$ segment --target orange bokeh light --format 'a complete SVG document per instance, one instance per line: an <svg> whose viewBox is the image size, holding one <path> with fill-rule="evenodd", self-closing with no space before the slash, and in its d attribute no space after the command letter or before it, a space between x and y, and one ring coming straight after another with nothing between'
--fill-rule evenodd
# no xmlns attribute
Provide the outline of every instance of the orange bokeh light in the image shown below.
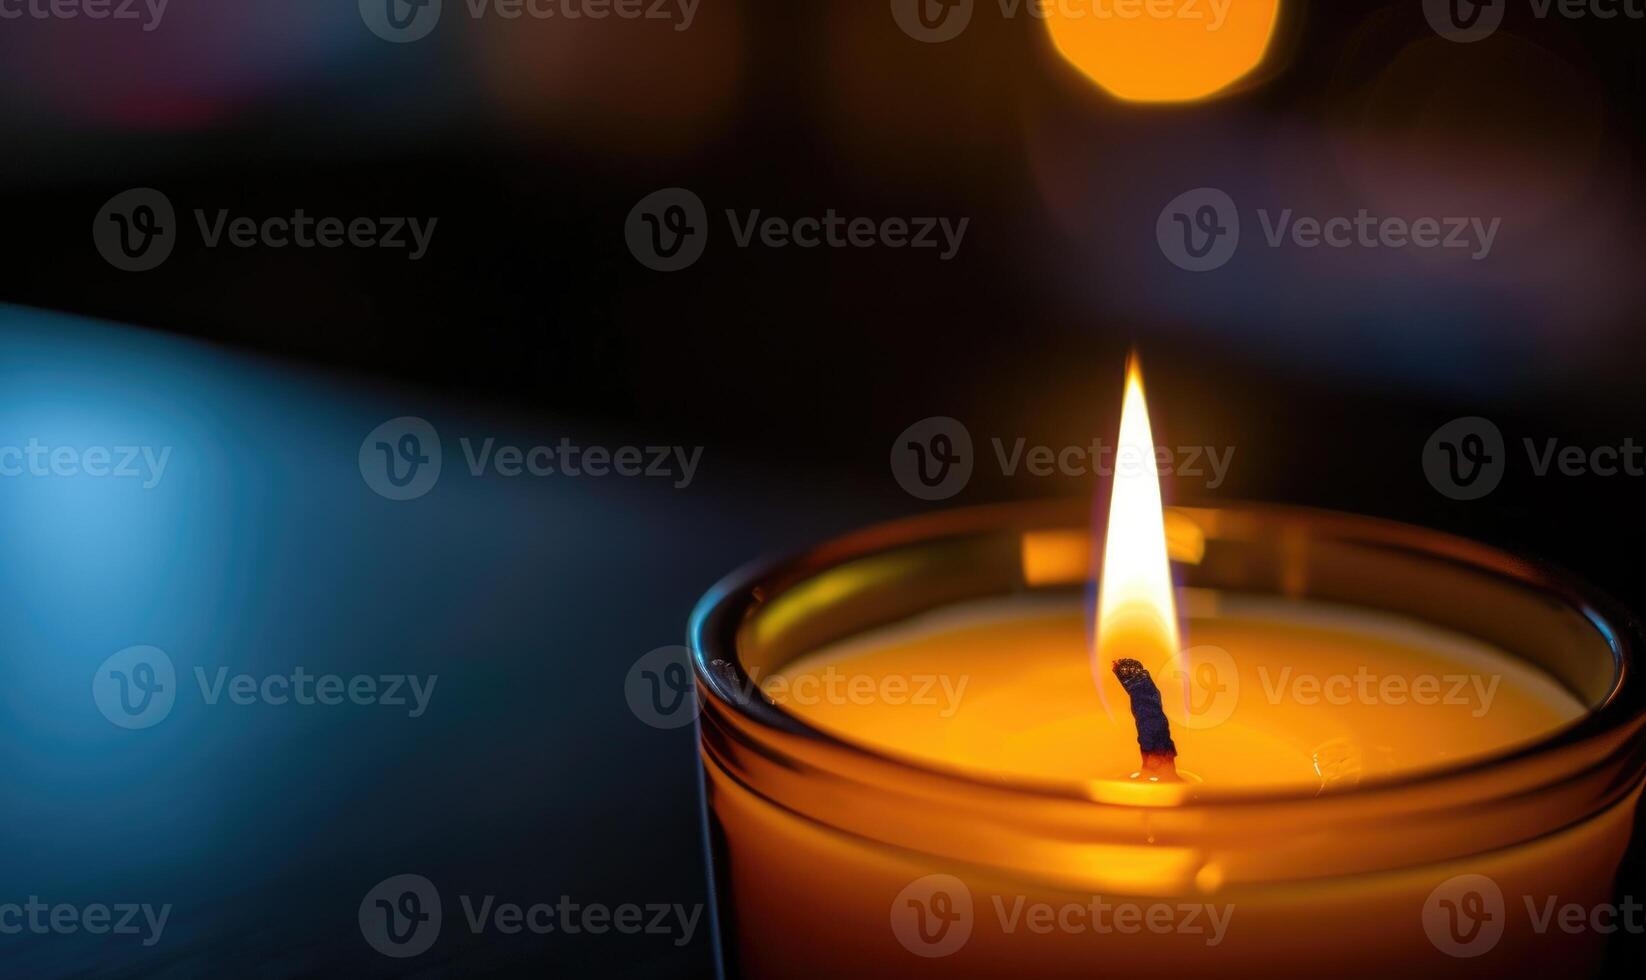
<svg viewBox="0 0 1646 980"><path fill-rule="evenodd" d="M1045 21L1053 43L1062 56L1092 80L1121 99L1143 102L1181 102L1207 98L1231 86L1262 63L1275 34L1281 0L1049 0L1045 7Z"/></svg>

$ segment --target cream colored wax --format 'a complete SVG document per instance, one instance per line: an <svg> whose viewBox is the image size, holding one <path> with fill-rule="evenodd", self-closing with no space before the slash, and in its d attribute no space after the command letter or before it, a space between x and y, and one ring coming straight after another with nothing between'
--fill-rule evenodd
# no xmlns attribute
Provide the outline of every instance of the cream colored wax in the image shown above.
<svg viewBox="0 0 1646 980"><path fill-rule="evenodd" d="M1162 689L1182 772L1210 788L1330 789L1457 764L1536 740L1583 716L1583 704L1545 674L1476 640L1395 616L1310 602L1204 593L1181 591L1186 653L1147 666ZM997 600L944 610L805 656L762 684L788 711L841 738L890 754L994 776L1093 781L1126 780L1139 764L1128 700L1103 663L1095 663L1083 602L1069 600Z"/></svg>

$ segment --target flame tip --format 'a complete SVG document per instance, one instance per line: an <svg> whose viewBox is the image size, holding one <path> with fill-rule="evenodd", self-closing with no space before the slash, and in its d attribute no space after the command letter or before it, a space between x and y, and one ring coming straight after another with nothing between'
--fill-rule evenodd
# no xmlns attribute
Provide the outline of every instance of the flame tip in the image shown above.
<svg viewBox="0 0 1646 980"><path fill-rule="evenodd" d="M1135 390L1140 396L1143 385L1141 358L1134 348L1128 356L1126 364L1126 386L1129 395Z"/></svg>
<svg viewBox="0 0 1646 980"><path fill-rule="evenodd" d="M1167 548L1159 473L1151 465L1116 471L1111 488L1109 513L1103 548L1096 631L1100 654L1120 653L1116 660L1147 660L1177 652L1178 632ZM1139 461L1153 462L1156 451L1150 425L1138 354L1135 347L1128 356L1126 388L1117 447Z"/></svg>

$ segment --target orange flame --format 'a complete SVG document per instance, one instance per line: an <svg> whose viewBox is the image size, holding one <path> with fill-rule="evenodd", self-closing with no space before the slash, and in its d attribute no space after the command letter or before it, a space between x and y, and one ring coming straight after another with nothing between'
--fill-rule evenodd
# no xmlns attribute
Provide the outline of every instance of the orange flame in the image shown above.
<svg viewBox="0 0 1646 980"><path fill-rule="evenodd" d="M1116 447L1113 483L1099 584L1094 671L1106 706L1127 703L1121 693L1118 702L1109 694L1120 690L1109 669L1113 659L1134 658L1152 670L1179 652L1179 632L1169 560L1161 489L1140 366L1134 354L1128 363L1119 437Z"/></svg>

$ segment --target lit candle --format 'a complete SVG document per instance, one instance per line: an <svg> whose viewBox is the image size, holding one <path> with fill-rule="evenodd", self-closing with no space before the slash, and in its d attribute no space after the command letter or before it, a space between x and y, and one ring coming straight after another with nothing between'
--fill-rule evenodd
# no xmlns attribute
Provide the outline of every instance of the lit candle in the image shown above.
<svg viewBox="0 0 1646 980"><path fill-rule="evenodd" d="M1482 644L1402 620L1325 605L1192 592L1189 628L1200 656L1182 656L1163 507L1140 368L1129 364L1098 591L1095 654L1087 659L1083 608L1076 598L1028 609L1021 602L990 599L945 610L799 659L764 682L768 692L810 688L806 676L869 677L877 690L887 678L932 672L934 664L967 687L955 705L893 705L877 699L807 698L786 701L793 712L814 725L884 750L996 774L1103 781L1137 777L1140 748L1118 728L1131 723L1130 696L1113 673L1116 660L1137 660L1177 696L1166 698L1187 776L1223 787L1317 787L1450 764L1538 738L1583 715L1583 704L1550 679ZM1025 539L1027 565L1080 569L1087 553L1083 537L1038 536ZM1137 791L1113 787L1096 789L1112 798L1139 799ZM1190 528L1179 532L1189 549L1197 548Z"/></svg>
<svg viewBox="0 0 1646 980"><path fill-rule="evenodd" d="M1521 894L1603 904L1626 844L1641 782L1639 691L1623 686L1624 639L1592 602L1482 547L1372 521L1279 511L1164 511L1139 369L1129 367L1093 624L1084 587L1095 549L1065 509L963 512L878 530L732 581L705 600L692 630L706 703L701 727L724 958L735 975L1179 976L1186 969L1271 976L1378 975L1409 967L1435 974L1593 968L1605 936L1539 933L1515 919ZM1484 875L1501 894L1487 895L1463 875ZM1174 561L1189 582L1173 588Z"/></svg>

